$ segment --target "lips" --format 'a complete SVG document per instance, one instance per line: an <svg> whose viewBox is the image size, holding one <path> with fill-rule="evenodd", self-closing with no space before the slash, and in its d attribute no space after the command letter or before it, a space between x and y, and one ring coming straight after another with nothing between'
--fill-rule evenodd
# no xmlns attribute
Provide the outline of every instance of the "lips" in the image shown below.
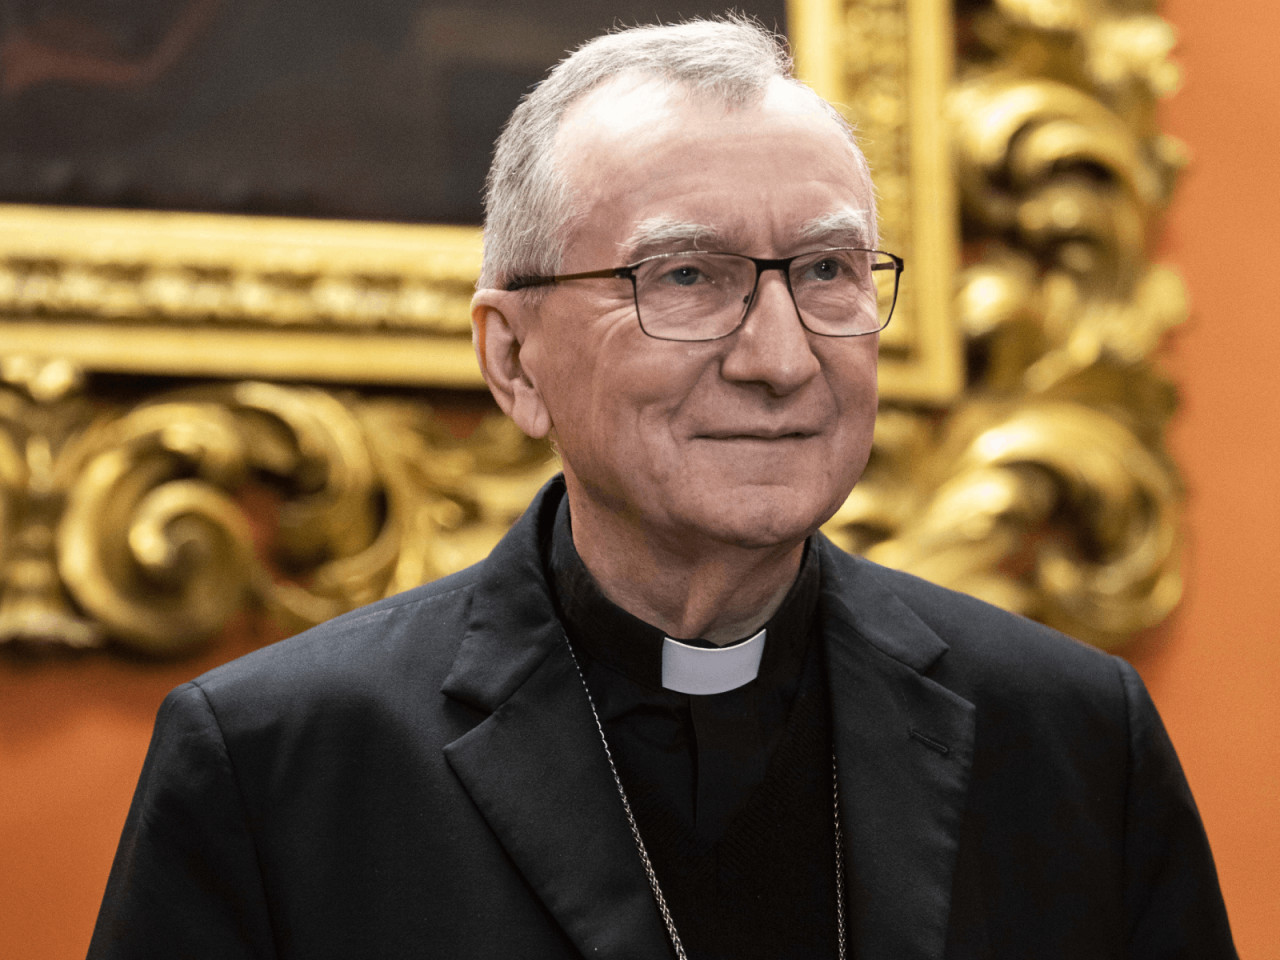
<svg viewBox="0 0 1280 960"><path fill-rule="evenodd" d="M761 441L805 439L816 435L818 431L806 428L785 428L771 429L750 428L746 429L715 430L705 432L697 435L703 439L718 440L756 440Z"/></svg>

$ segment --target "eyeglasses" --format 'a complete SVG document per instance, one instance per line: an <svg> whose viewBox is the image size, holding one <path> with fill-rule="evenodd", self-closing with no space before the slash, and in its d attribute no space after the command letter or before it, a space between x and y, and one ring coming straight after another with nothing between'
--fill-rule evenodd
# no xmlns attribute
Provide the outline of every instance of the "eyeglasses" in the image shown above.
<svg viewBox="0 0 1280 960"><path fill-rule="evenodd" d="M778 269L784 276L801 324L812 333L835 338L874 334L886 328L895 307L904 260L887 252L857 248L831 248L778 259L758 258L728 253L693 251L653 255L626 266L571 274L517 278L506 285L509 291L573 280L614 278L631 280L638 321L644 333L658 339L678 341L709 341L729 336L744 323L754 301L761 273Z"/></svg>

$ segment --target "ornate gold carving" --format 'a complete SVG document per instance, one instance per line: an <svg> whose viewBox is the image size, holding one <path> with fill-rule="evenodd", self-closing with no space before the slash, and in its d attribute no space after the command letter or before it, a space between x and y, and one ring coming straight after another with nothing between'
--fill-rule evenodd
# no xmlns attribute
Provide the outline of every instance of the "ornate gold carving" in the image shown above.
<svg viewBox="0 0 1280 960"><path fill-rule="evenodd" d="M13 639L42 641L51 639L75 648L101 644L104 634L101 625L80 615L71 605L58 570L55 540L69 479L79 468L82 447L80 438L93 421L93 409L79 393L80 371L65 361L38 362L26 357L8 356L0 364L0 444L0 642Z"/></svg>
<svg viewBox="0 0 1280 960"><path fill-rule="evenodd" d="M370 392L384 386L480 388L466 329L466 301L480 254L476 229L0 207L0 637L92 647L108 638L156 654L179 653L218 631L244 605L257 606L297 627L458 568L484 554L555 466L548 453L493 413L458 440L447 417L422 402ZM1180 595L1177 475L1162 447L1175 393L1151 362L1163 335L1187 313L1178 275L1149 259L1150 237L1182 163L1182 148L1155 128L1154 100L1177 84L1170 29L1140 0L998 0L964 5L958 31L943 0L795 0L791 27L802 71L857 122L876 172L887 245L908 255L907 301L886 338L881 417L868 473L827 529L842 544L1110 646L1165 617ZM98 372L220 378L224 381L127 397L96 387Z"/></svg>
<svg viewBox="0 0 1280 960"><path fill-rule="evenodd" d="M1001 0L977 11L965 32L974 38L949 101L967 266L959 274L953 309L969 344L970 370L966 394L940 418L895 405L883 412L872 467L831 527L837 538L872 557L1017 610L1107 647L1165 618L1180 596L1178 514L1181 490L1162 444L1175 393L1150 361L1164 334L1186 316L1185 292L1176 273L1147 259L1154 220L1167 202L1183 153L1154 127L1154 99L1177 83L1177 69L1167 61L1173 33L1147 9L1096 0Z"/></svg>
<svg viewBox="0 0 1280 960"><path fill-rule="evenodd" d="M279 378L343 382L479 388L483 385L470 346L469 301L480 260L480 232L475 228L311 221L154 212L148 213L0 205L0 354L58 355L90 370L169 375Z"/></svg>
<svg viewBox="0 0 1280 960"><path fill-rule="evenodd" d="M166 392L139 405L83 418L83 398L64 394L38 401L31 389L4 394L22 405L26 422L78 420L83 430L51 454L49 438L31 429L0 432L0 465L6 492L29 490L23 530L7 566L6 591L0 610L0 639L51 639L91 646L108 634L129 647L155 654L179 653L218 632L244 604L258 604L294 630L457 569L483 556L555 468L546 446L525 439L509 421L490 412L466 441L456 440L425 404L256 382ZM52 501L54 510L31 509L42 497Z"/></svg>
<svg viewBox="0 0 1280 960"><path fill-rule="evenodd" d="M953 180L948 164L950 131L944 113L951 73L953 43L950 0L793 0L788 9L798 71L819 93L838 106L854 126L872 170L877 192L882 246L906 258L909 274L901 291L893 322L881 337L881 392L897 402L943 404L953 401L963 390L962 347L951 304L958 245Z"/></svg>

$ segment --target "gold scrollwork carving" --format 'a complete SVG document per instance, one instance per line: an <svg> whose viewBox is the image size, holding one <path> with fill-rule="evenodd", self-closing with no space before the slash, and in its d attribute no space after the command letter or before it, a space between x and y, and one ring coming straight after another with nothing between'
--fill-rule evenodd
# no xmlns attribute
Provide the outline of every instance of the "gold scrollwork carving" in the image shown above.
<svg viewBox="0 0 1280 960"><path fill-rule="evenodd" d="M869 474L831 526L838 538L872 557L1036 617L1099 645L1112 646L1165 618L1180 596L1179 481L1162 443L1176 395L1151 361L1162 338L1188 311L1178 274L1148 259L1154 219L1167 203L1182 159L1181 148L1154 128L1153 101L1178 83L1177 68L1167 60L1173 32L1147 9L1092 0L997 0L974 13L967 31L974 39L950 96L950 116L967 264L959 273L954 311L969 346L968 388L942 417L901 408L886 410Z"/></svg>
<svg viewBox="0 0 1280 960"><path fill-rule="evenodd" d="M94 409L80 393L81 371L64 360L43 361L24 356L9 356L0 361L0 640L55 640L72 647L96 646L104 640L103 626L73 609L57 566L56 533L70 479L78 471L83 455L83 433L93 421Z"/></svg>
<svg viewBox="0 0 1280 960"><path fill-rule="evenodd" d="M546 446L527 440L505 419L488 413L466 440L457 440L425 404L255 381L173 391L90 422L47 472L55 477L60 509L53 530L44 530L45 560L55 556L56 576L46 563L44 583L65 588L56 598L37 593L9 565L8 592L20 589L27 630L14 630L0 611L0 639L68 639L66 623L80 624L80 645L97 644L107 635L134 649L154 654L178 654L216 634L247 602L259 605L294 630L461 567L484 554L554 468ZM31 485L31 474L15 451L13 435L0 434L0 468L7 493Z"/></svg>

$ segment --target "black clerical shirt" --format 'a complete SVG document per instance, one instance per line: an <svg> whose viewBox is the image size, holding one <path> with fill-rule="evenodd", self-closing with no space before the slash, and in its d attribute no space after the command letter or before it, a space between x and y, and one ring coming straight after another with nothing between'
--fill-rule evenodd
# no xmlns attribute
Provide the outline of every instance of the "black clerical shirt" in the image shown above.
<svg viewBox="0 0 1280 960"><path fill-rule="evenodd" d="M796 581L767 625L764 650L756 679L731 691L706 695L685 694L662 688L662 632L618 607L605 596L574 549L566 500L561 504L545 555L562 624L579 660L624 785L690 957L834 957L836 920L830 722L817 619L819 575L817 551L806 548Z"/></svg>
<svg viewBox="0 0 1280 960"><path fill-rule="evenodd" d="M609 601L582 562L572 542L566 499L559 508L550 549L550 568L561 615L614 750L640 790L654 790L667 797L689 832L706 843L719 839L735 813L764 778L768 762L784 728L795 695L810 638L819 587L817 551L806 549L797 580L766 626L765 648L756 680L722 694L692 695L663 689L661 678L662 650L665 634ZM673 638L690 645L712 646L704 640Z"/></svg>

